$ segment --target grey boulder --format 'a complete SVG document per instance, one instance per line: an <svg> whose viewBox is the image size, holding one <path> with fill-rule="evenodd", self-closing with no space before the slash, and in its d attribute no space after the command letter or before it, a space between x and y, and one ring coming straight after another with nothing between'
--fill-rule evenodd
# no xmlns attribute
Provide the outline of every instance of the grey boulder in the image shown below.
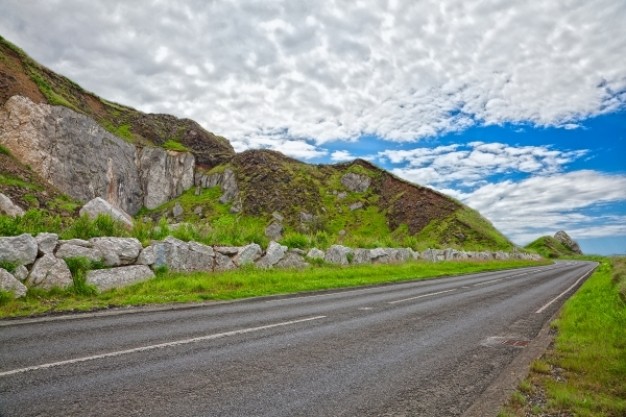
<svg viewBox="0 0 626 417"><path fill-rule="evenodd" d="M120 266L134 264L142 250L141 242L135 238L103 237L99 238L93 238L89 241L92 243L94 249L99 251L102 253L104 261L107 266Z"/></svg>
<svg viewBox="0 0 626 417"><path fill-rule="evenodd" d="M27 292L27 287L25 286L10 273L4 269L0 268L0 290L10 292L13 294L14 298L20 298L25 296Z"/></svg>
<svg viewBox="0 0 626 417"><path fill-rule="evenodd" d="M152 270L148 267L144 265L135 265L131 266L125 266L108 269L94 270L88 272L86 281L88 285L93 285L100 291L105 291L113 288L117 288L127 286L153 278L155 276Z"/></svg>
<svg viewBox="0 0 626 417"><path fill-rule="evenodd" d="M50 289L55 287L66 288L73 284L71 273L64 260L58 258L50 254L47 254L36 261L27 279L27 284L30 286L38 287L46 289Z"/></svg>
<svg viewBox="0 0 626 417"><path fill-rule="evenodd" d="M15 237L0 237L0 261L15 263L19 265L29 265L36 261L38 250L37 240L28 234L23 234Z"/></svg>

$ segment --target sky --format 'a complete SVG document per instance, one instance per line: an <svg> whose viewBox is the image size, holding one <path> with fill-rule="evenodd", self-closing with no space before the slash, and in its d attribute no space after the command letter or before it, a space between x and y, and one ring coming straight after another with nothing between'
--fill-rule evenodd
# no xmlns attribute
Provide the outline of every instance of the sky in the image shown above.
<svg viewBox="0 0 626 417"><path fill-rule="evenodd" d="M585 253L626 253L626 2L622 0L456 0L434 1L216 0L212 1L0 0L0 35L18 45L38 61L102 97L148 112L167 113L194 119L210 131L228 138L237 151L253 148L274 149L309 163L335 163L357 158L365 158L407 180L441 191L476 209L516 244L525 245L536 238L562 229L579 242Z"/></svg>

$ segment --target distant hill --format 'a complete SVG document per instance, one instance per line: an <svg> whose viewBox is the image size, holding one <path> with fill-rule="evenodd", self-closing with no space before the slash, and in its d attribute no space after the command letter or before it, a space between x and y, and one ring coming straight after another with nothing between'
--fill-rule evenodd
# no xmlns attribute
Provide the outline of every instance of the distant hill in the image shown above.
<svg viewBox="0 0 626 417"><path fill-rule="evenodd" d="M310 165L269 150L251 150L236 154L227 139L207 131L194 121L161 114L146 114L126 106L107 101L37 63L18 48L0 37L0 162L0 190L24 208L41 208L67 216L76 214L79 204L98 195L127 209L131 214L156 219L167 217L172 222L189 222L204 228L229 230L228 241L234 241L232 234L239 234L241 240L259 240L259 236L296 241L305 237L316 244L342 243L353 247L410 246L416 249L431 247L450 247L472 250L512 250L515 246L478 213L459 202L434 190L407 182L364 160L335 165Z"/></svg>
<svg viewBox="0 0 626 417"><path fill-rule="evenodd" d="M525 249L536 252L545 257L550 258L557 258L577 255L581 255L583 254L577 242L575 242L565 231L559 231L553 236L544 236L537 239L526 246Z"/></svg>

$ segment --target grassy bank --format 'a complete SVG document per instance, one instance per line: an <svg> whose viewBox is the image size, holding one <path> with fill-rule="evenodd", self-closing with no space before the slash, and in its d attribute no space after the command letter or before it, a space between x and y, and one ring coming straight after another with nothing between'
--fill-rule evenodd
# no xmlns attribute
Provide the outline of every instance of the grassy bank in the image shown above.
<svg viewBox="0 0 626 417"><path fill-rule="evenodd" d="M0 297L0 318L74 311L83 311L121 306L169 303L198 302L210 300L226 300L250 297L293 293L415 280L493 270L513 268L539 264L538 262L514 260L481 262L473 261L433 263L423 262L411 262L399 265L366 265L345 267L321 265L303 271L285 270L264 270L249 268L220 273L193 273L189 274L161 272L155 279L124 288L97 294L86 290L80 285L64 291L58 290L49 291L31 290L25 298L16 300L6 297Z"/></svg>
<svg viewBox="0 0 626 417"><path fill-rule="evenodd" d="M554 325L558 331L554 346L539 360L533 363L529 377L520 384L519 391L513 395L509 403L501 412L500 416L626 416L626 305L624 296L619 293L626 287L626 258L600 259L601 265L572 298L566 302L559 318Z"/></svg>

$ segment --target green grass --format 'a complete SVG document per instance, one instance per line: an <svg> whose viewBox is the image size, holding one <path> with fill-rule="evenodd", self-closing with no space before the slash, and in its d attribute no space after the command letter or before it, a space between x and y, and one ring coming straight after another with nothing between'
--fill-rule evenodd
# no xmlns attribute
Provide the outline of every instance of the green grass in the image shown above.
<svg viewBox="0 0 626 417"><path fill-rule="evenodd" d="M27 189L34 190L40 190L43 188L39 185L27 182L15 177L8 175L0 174L0 185L10 186L14 186Z"/></svg>
<svg viewBox="0 0 626 417"><path fill-rule="evenodd" d="M331 266L325 265L303 271L285 270L262 270L251 267L220 273L186 273L160 272L155 279L124 288L111 290L100 294L85 294L70 290L55 290L47 292L31 289L25 298L7 301L0 309L0 318L23 316L55 312L81 311L118 306L191 302L200 302L208 300L230 300L248 297L295 293L309 291L360 286L412 280L421 280L430 278L499 269L519 267L538 264L530 261L506 261L474 262L467 261L438 263L414 262L397 265L364 265L347 267Z"/></svg>
<svg viewBox="0 0 626 417"><path fill-rule="evenodd" d="M11 154L10 150L4 146L2 145L0 145L0 154L2 154L10 156Z"/></svg>
<svg viewBox="0 0 626 417"><path fill-rule="evenodd" d="M180 152L189 152L189 148L188 148L183 144L179 142L172 139L169 139L163 143L162 147L168 150Z"/></svg>
<svg viewBox="0 0 626 417"><path fill-rule="evenodd" d="M543 392L547 400L542 404L524 408L514 397L502 412L517 416L541 416L545 415L598 416L617 417L626 415L626 305L619 293L619 285L626 276L626 258L600 259L601 265L572 298L566 302L555 326L558 331L554 347L541 359L532 364L529 380L533 390ZM530 394L521 388L517 395ZM554 373L559 374L559 378L555 378Z"/></svg>

